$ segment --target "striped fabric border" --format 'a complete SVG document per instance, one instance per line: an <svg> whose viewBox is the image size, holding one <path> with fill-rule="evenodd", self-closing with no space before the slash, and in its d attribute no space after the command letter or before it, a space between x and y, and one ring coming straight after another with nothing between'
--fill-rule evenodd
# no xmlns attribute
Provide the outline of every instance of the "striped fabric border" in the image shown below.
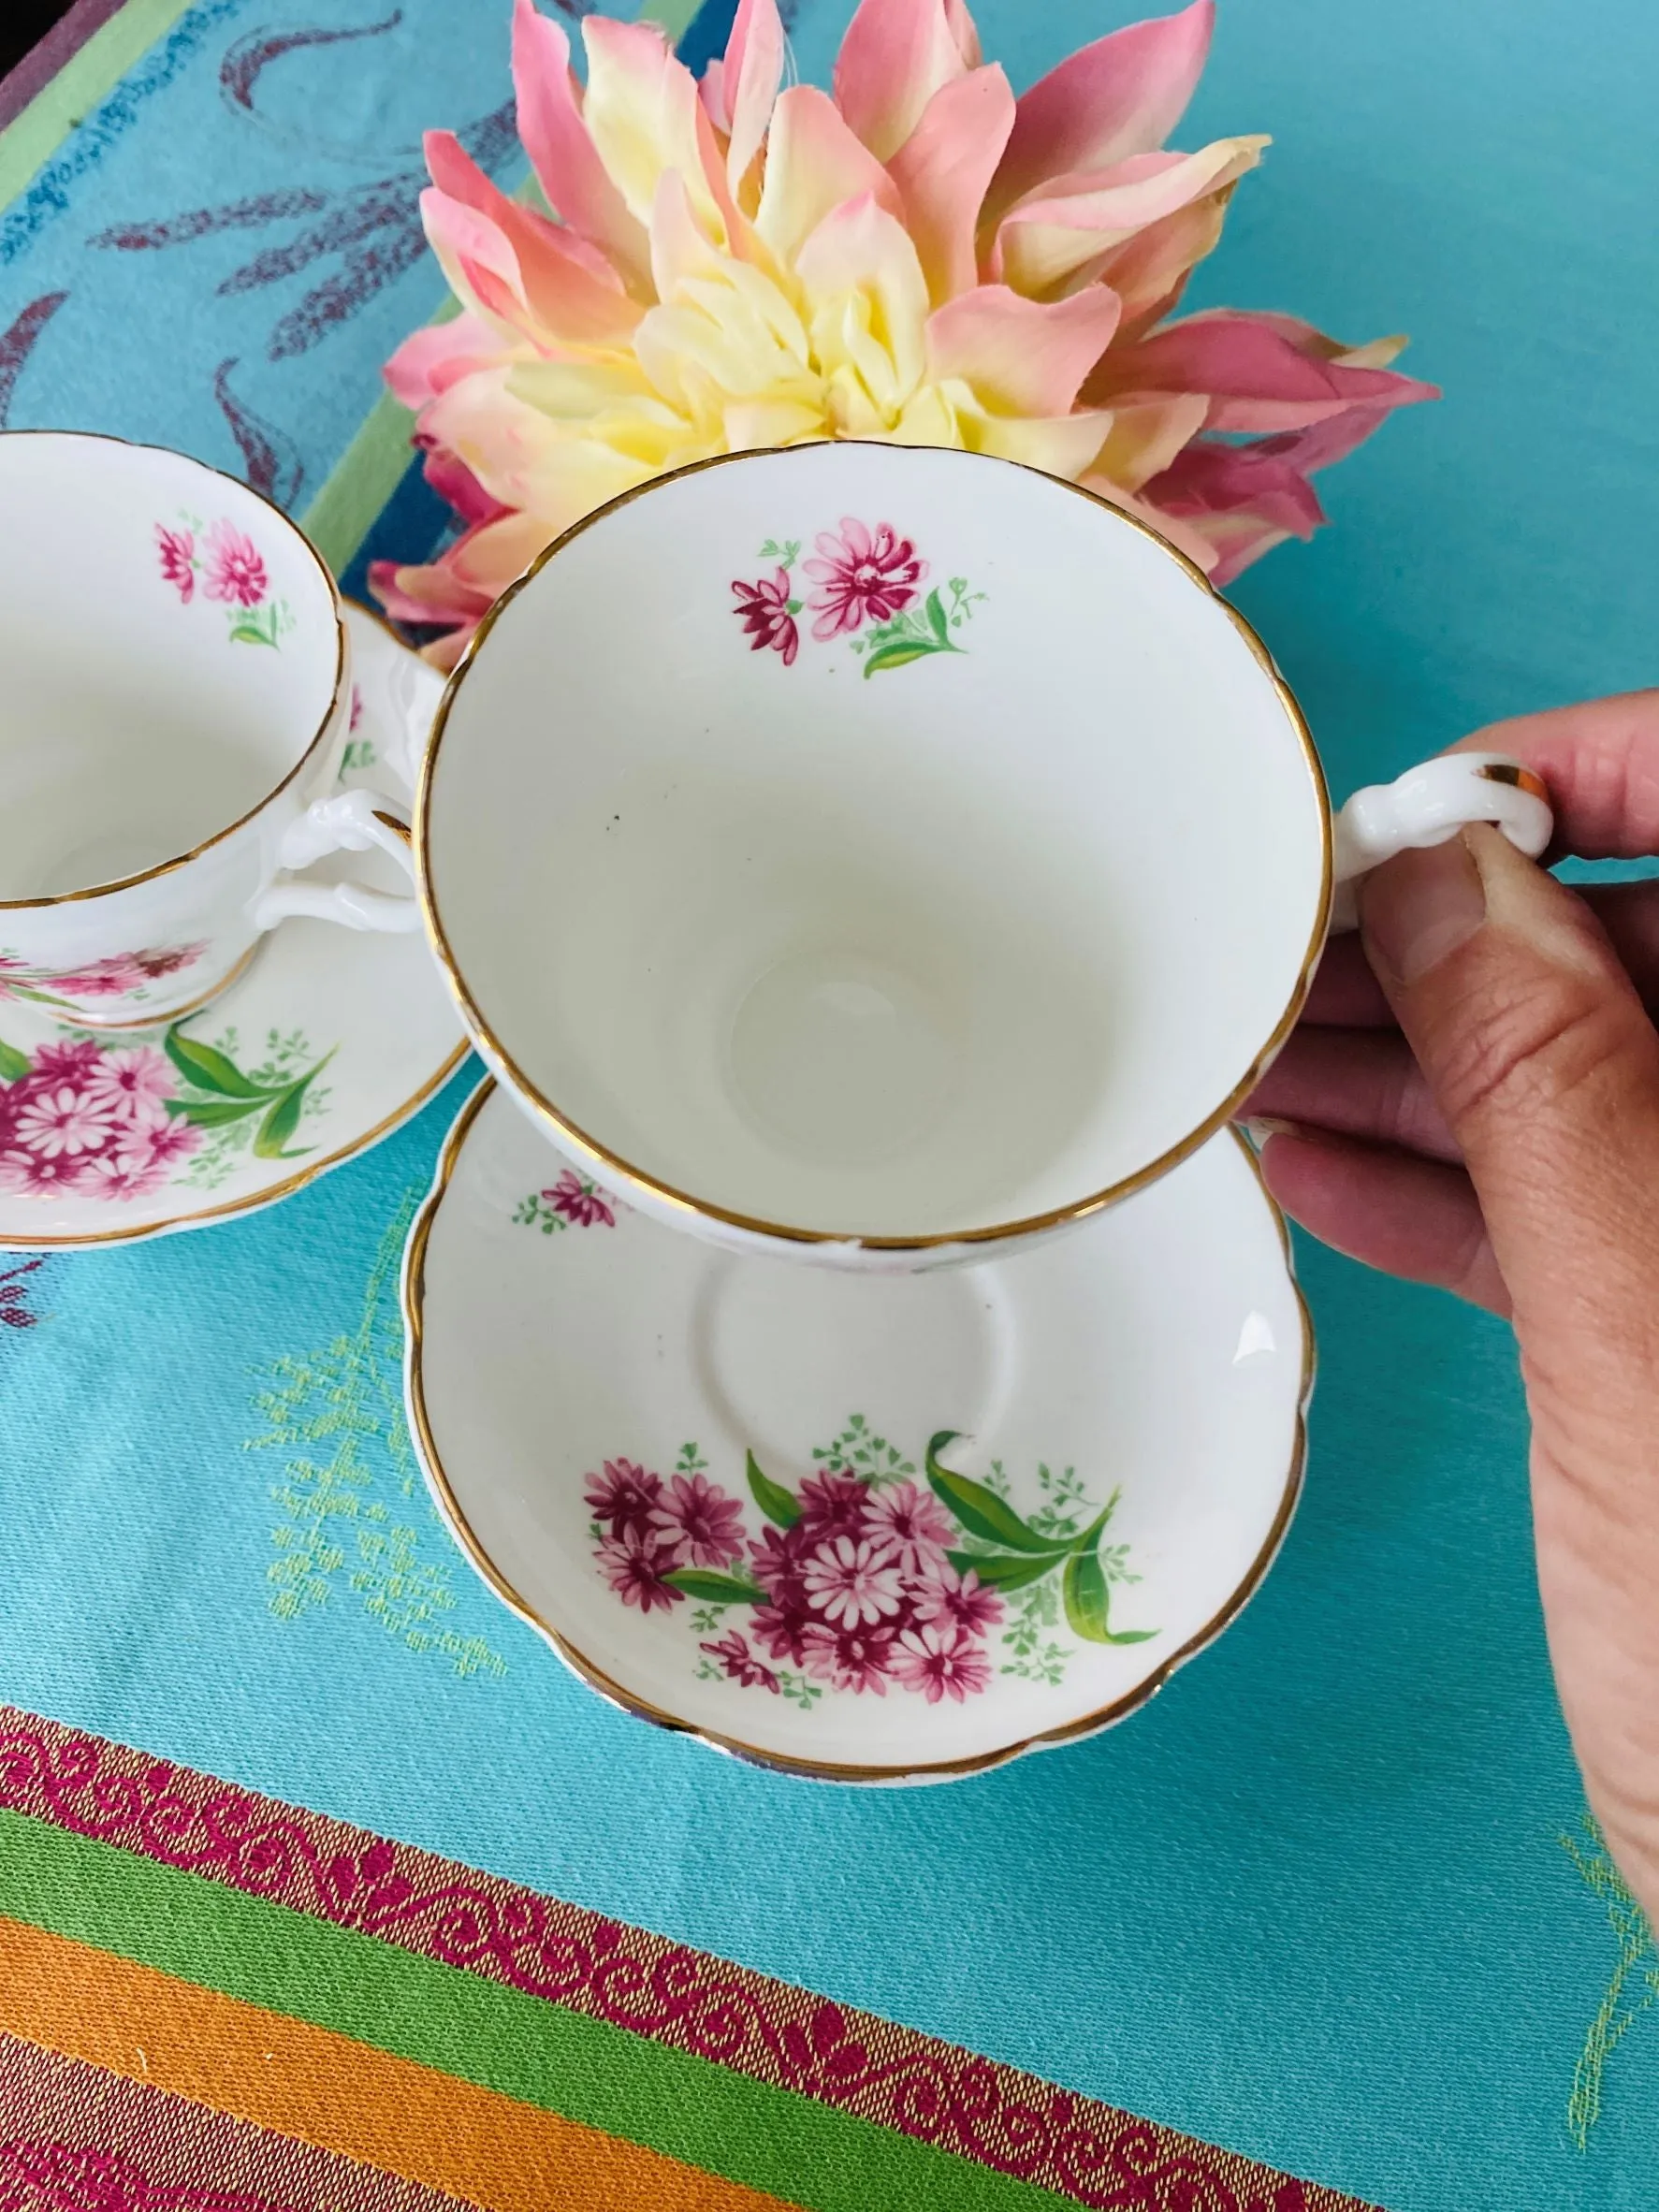
<svg viewBox="0 0 1659 2212"><path fill-rule="evenodd" d="M131 120L133 102L143 97L152 86L134 86L133 97L120 112L103 114L102 104L189 14L194 0L124 0L80 39L70 36L66 51L47 41L47 74L33 72L27 104L7 113L0 138L0 210L5 209L74 134L81 134L83 161L95 161ZM165 52L153 81L164 81L168 73Z"/></svg>
<svg viewBox="0 0 1659 2212"><path fill-rule="evenodd" d="M1090 2206L1129 2212L1362 2212L1356 2202L917 2033L463 1866L0 1707L0 2028L62 2050L65 2042L19 2018L20 1991L40 1981L60 1991L72 1954L112 1954L153 1974L464 2081L757 2190L834 2212L864 2212L873 2203ZM25 1974L19 1944L58 1943L51 1969ZM105 2046L74 2054L129 2074ZM269 2114L260 2123L317 2137Z"/></svg>
<svg viewBox="0 0 1659 2212"><path fill-rule="evenodd" d="M191 2102L160 2088L0 2033L0 2205L14 2212L124 2212L132 2205L161 2212L202 2212L202 2205L280 2207L280 2212L467 2212L466 2201Z"/></svg>
<svg viewBox="0 0 1659 2212"><path fill-rule="evenodd" d="M196 2110L220 2112L281 2143L301 2142L373 2175L395 2177L426 2192L502 2212L545 2212L548 2205L657 2212L781 2212L783 2201L624 2137L269 2008L250 2004L107 1952L0 1917L0 1970L18 2036L95 2071L132 2077ZM128 2212L115 2205L74 2204L74 2212Z"/></svg>
<svg viewBox="0 0 1659 2212"><path fill-rule="evenodd" d="M76 0L0 80L0 130L22 112L124 4L124 0Z"/></svg>

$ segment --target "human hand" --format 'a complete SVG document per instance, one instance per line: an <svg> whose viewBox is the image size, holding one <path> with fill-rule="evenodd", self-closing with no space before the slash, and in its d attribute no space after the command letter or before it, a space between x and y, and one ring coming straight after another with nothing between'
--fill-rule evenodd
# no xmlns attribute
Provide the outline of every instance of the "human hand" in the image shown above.
<svg viewBox="0 0 1659 2212"><path fill-rule="evenodd" d="M1539 1578L1556 1680L1593 1809L1650 1919L1659 1926L1659 882L1568 890L1483 825L1441 847L1401 854L1363 882L1360 936L1332 939L1298 1029L1243 1112L1269 1128L1261 1165L1273 1196L1316 1236L1373 1266L1456 1292L1513 1319L1532 1420L1532 1483ZM1507 721L1464 742L1516 757L1543 777L1556 813L1557 851L1592 858L1659 855L1659 691Z"/></svg>

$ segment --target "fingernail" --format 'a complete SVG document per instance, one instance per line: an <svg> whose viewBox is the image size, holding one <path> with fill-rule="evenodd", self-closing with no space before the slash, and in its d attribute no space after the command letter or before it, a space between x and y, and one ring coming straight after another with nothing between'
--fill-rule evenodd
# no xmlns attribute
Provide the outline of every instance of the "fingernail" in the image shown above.
<svg viewBox="0 0 1659 2212"><path fill-rule="evenodd" d="M1300 1135L1303 1133L1302 1125L1286 1118L1269 1115L1253 1115L1241 1119L1238 1126L1257 1152L1260 1152L1270 1138L1275 1135Z"/></svg>
<svg viewBox="0 0 1659 2212"><path fill-rule="evenodd" d="M1277 1136L1285 1136L1307 1144L1340 1144L1345 1142L1341 1134L1314 1125L1277 1116L1249 1116L1237 1125L1259 1156L1271 1139Z"/></svg>
<svg viewBox="0 0 1659 2212"><path fill-rule="evenodd" d="M1361 926L1375 967L1379 961L1399 986L1412 985L1469 939L1485 921L1487 909L1484 882L1463 834L1438 846L1403 852L1375 870L1360 886Z"/></svg>

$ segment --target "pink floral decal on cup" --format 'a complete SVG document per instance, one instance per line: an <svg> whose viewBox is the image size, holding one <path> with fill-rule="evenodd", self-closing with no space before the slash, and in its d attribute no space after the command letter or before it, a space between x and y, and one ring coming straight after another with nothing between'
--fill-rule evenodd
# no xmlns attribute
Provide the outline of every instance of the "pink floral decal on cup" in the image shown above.
<svg viewBox="0 0 1659 2212"><path fill-rule="evenodd" d="M766 541L758 557L777 563L772 577L732 581L735 609L754 651L775 649L788 667L795 662L801 643L796 618L804 609L812 615L811 636L821 644L848 635L867 677L936 654L965 651L955 638L987 594L970 590L967 578L954 577L920 598L929 569L910 540L885 521L872 526L847 516L837 531L822 531L816 539L814 557L799 563L812 586L805 599L795 596L792 574L800 558L802 540Z"/></svg>
<svg viewBox="0 0 1659 2212"><path fill-rule="evenodd" d="M196 597L198 579L203 599L224 604L228 609L228 636L232 642L259 643L275 648L294 619L284 601L270 598L268 569L253 539L223 517L208 526L193 516L180 515L177 529L157 521L154 527L161 577L179 593L181 604L188 606Z"/></svg>
<svg viewBox="0 0 1659 2212"><path fill-rule="evenodd" d="M685 1446L670 1477L619 1455L585 1478L596 1566L619 1602L644 1618L682 1608L699 1652L698 1676L787 1697L807 1710L825 1694L885 1696L890 1688L936 1705L982 1695L999 1675L1058 1684L1077 1646L1049 1634L1062 1623L1083 1643L1130 1645L1160 1632L1111 1627L1109 1588L1134 1581L1125 1546L1101 1546L1120 1493L1095 1511L1071 1470L1038 1469L1041 1504L1027 1519L1013 1509L999 1463L982 1483L939 1463L956 1433L940 1430L926 1446L921 1480L914 1464L855 1415L833 1444L814 1451L819 1468L793 1491L770 1479L749 1452L746 1487L764 1523L757 1536L746 1527L744 1500L710 1480L696 1445Z"/></svg>
<svg viewBox="0 0 1659 2212"><path fill-rule="evenodd" d="M10 954L0 953L0 999L27 999L61 1007L72 1000L126 997L141 1003L156 982L178 974L194 965L207 949L204 941L168 948L150 948L105 957L71 969L50 970L33 967Z"/></svg>
<svg viewBox="0 0 1659 2212"><path fill-rule="evenodd" d="M113 1042L63 1034L28 1055L0 1039L0 1192L34 1197L67 1194L106 1201L128 1202L186 1178L212 1187L237 1156L249 1151L260 1159L296 1159L311 1149L291 1144L304 1114L323 1103L313 1086L327 1058L298 1066L308 1055L301 1038L271 1039L266 1062L249 1070L231 1056L234 1032L213 1046L173 1026L160 1045L128 1039Z"/></svg>

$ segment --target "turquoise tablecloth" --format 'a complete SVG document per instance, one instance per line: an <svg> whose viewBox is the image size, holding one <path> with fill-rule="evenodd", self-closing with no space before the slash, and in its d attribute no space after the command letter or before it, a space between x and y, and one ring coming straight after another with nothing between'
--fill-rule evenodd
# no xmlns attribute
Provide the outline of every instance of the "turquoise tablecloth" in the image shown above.
<svg viewBox="0 0 1659 2212"><path fill-rule="evenodd" d="M262 1217L147 1246L55 1257L0 1284L0 1696L526 1881L946 2036L1405 2212L1651 2212L1659 2195L1659 1960L1621 1956L1552 1695L1530 1567L1521 1403L1508 1335L1488 1320L1302 1248L1322 1354L1309 1496L1271 1584L1230 1637L1142 1715L1108 1738L948 1790L878 1796L809 1789L729 1766L604 1709L473 1581L419 1495L396 1409L391 1284L400 1231L463 1084L379 1151ZM1311 548L1280 550L1236 589L1300 691L1338 787L1391 771L1484 718L1651 677L1650 540L1659 473L1651 394L1659 331L1651 152L1659 17L1628 0L1330 7L1327 0L1230 0L1189 135L1271 129L1275 152L1240 193L1202 299L1293 308L1354 339L1407 327L1414 367L1447 388L1324 482L1335 526ZM126 75L71 74L58 137L26 113L0 151L0 415L169 442L264 477L306 511L375 400L377 362L441 295L410 215L421 125L458 125L505 176L506 7L451 0L128 0ZM984 42L1020 81L1125 14L1115 0L984 0ZM351 551L386 449L371 439L319 510L332 549ZM792 31L802 74L824 78L848 0L798 0ZM377 528L381 549L420 555L435 515L407 488Z"/></svg>

